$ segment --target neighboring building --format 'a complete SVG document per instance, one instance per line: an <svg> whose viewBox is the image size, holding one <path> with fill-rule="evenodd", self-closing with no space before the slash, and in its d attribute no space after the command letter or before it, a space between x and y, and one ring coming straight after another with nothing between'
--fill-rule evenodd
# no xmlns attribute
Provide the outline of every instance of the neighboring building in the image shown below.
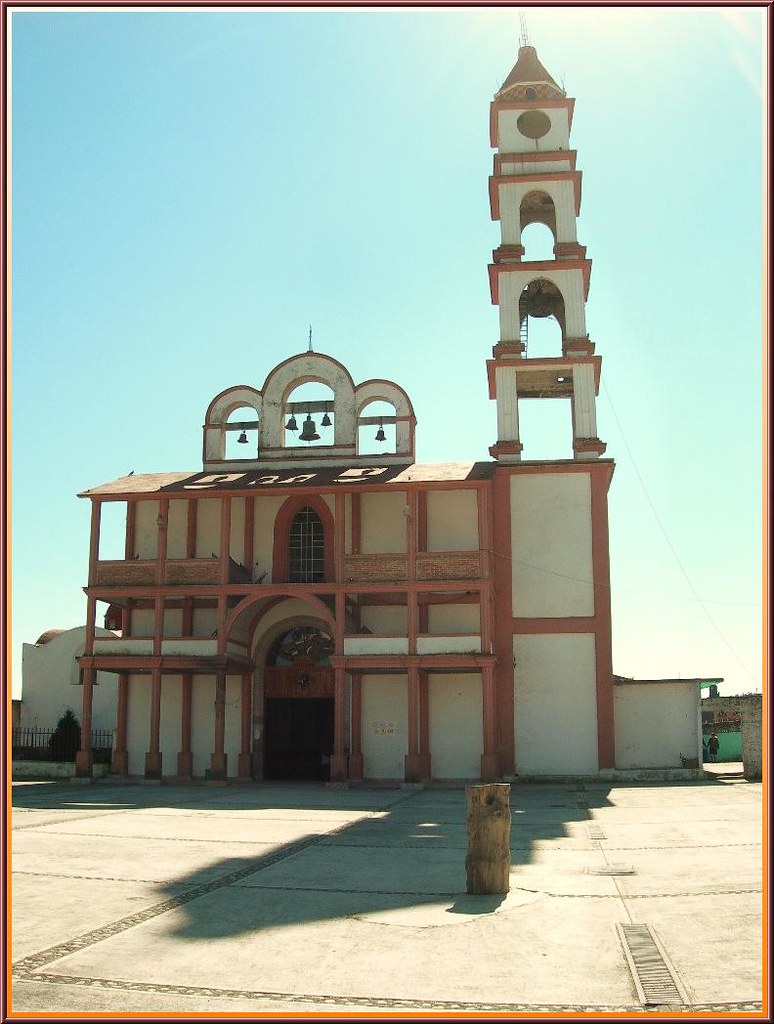
<svg viewBox="0 0 774 1024"><path fill-rule="evenodd" d="M497 436L489 462L418 465L414 462L415 413L406 390L382 377L356 384L341 362L310 350L271 368L261 388L239 385L216 395L205 413L202 472L131 475L83 492L92 505L82 723L89 725L95 673L113 673L118 685L114 771L145 776L407 780L589 775L653 763L654 735L638 723L652 711L689 725L657 753L663 767L680 767L680 757L697 755L697 688L614 685L612 674L607 494L614 468L597 433L595 410L601 362L586 330L585 309L591 265L575 235L582 181L569 140L574 103L542 67L533 48L526 45L491 107L491 139L497 150L490 185L491 214L501 224L502 238L489 269L492 302L499 306L500 333L487 366L490 394L497 406ZM518 410L526 399L567 403L572 424L566 460L524 461ZM120 502L127 520L124 558L111 560L99 555L102 510ZM528 262L520 233L531 223L542 223L554 234L554 260ZM529 321L552 316L561 339L549 358L528 353ZM119 636L96 635L97 602L105 602ZM329 388L325 401L299 401L297 389L311 380ZM374 431L384 450L368 455L363 433ZM90 750L78 752L78 774L91 773Z"/></svg>
<svg viewBox="0 0 774 1024"><path fill-rule="evenodd" d="M82 705L81 674L77 659L83 655L86 647L86 626L66 630L50 629L43 633L34 644L22 644L22 695L18 725L43 729L53 729L69 707L80 719ZM115 674L99 672L95 679L92 714L92 730L109 730L115 727L117 682ZM93 635L97 637L114 637L113 632L96 627Z"/></svg>
<svg viewBox="0 0 774 1024"><path fill-rule="evenodd" d="M716 694L701 699L702 726L705 739L714 731L720 742L717 760L721 762L743 761L745 777L752 779L762 778L762 694L748 694L721 696Z"/></svg>

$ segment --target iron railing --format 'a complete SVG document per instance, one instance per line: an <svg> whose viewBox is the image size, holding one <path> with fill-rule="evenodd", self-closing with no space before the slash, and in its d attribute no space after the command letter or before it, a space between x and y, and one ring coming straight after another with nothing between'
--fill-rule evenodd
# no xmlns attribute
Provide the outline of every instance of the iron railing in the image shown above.
<svg viewBox="0 0 774 1024"><path fill-rule="evenodd" d="M74 761L75 753L80 745L80 729L76 730L78 735L57 733L55 729L50 728L28 727L17 726L12 728L12 758L20 760L56 761ZM98 763L102 761L109 763L113 746L113 730L92 730L91 737L91 747L94 759Z"/></svg>

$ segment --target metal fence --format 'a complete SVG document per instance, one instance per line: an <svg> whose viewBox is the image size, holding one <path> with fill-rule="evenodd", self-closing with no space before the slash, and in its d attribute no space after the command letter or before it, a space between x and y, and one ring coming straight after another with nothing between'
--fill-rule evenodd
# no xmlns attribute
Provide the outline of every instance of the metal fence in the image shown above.
<svg viewBox="0 0 774 1024"><path fill-rule="evenodd" d="M74 730L69 734L36 727L13 727L12 732L12 758L20 760L53 761L72 761L80 744L80 729ZM91 745L94 762L110 763L113 744L113 730L94 730L91 734Z"/></svg>

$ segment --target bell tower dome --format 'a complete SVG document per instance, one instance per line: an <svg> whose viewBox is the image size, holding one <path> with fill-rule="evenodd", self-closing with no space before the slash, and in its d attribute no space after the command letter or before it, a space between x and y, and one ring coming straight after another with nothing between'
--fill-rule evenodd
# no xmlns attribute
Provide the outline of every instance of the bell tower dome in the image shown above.
<svg viewBox="0 0 774 1024"><path fill-rule="evenodd" d="M581 173L576 170L576 152L569 147L574 103L540 63L534 46L521 45L516 63L493 99L490 110L490 144L497 149L489 189L492 220L500 221L501 239L488 269L492 302L499 307L499 339L487 364L490 397L497 401L497 441L489 451L500 462L521 461L523 447L519 433L519 401L523 399L569 399L572 412L572 449L575 460L592 460L604 453L606 445L597 438L596 407L601 362L586 332L585 305L588 296L591 262L577 239L576 224L581 202ZM530 318L554 317L561 329L561 350L548 357L530 358L528 344ZM521 232L532 223L546 224L554 237L553 260L526 261Z"/></svg>

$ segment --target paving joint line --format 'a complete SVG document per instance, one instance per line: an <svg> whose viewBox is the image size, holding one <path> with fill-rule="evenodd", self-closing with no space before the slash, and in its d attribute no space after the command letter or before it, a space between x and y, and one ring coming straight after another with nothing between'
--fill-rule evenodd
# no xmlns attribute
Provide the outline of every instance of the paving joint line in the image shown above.
<svg viewBox="0 0 774 1024"><path fill-rule="evenodd" d="M387 997L321 993L297 993L141 982L46 973L23 979L45 983L114 990L133 991L212 998L238 998L295 1004L334 1006L349 1005L368 1008L502 1012L533 1012L642 1013L642 1004L626 1003L597 1005L588 1003L558 1004L542 1003L519 1003ZM684 1012L689 1009L711 1012L756 1012L762 1009L761 1001L741 1001L682 1005L678 1008Z"/></svg>

